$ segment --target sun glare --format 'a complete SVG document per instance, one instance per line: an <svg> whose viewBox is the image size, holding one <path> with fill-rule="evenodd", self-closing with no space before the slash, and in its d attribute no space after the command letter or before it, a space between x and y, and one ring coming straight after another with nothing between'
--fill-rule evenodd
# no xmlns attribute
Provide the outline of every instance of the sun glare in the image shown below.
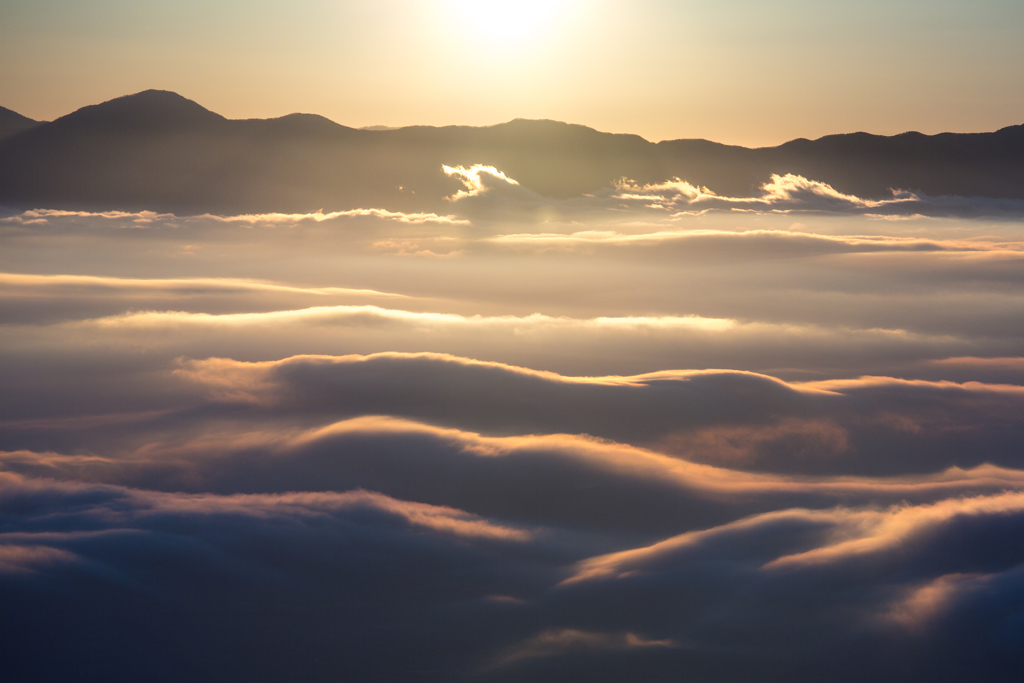
<svg viewBox="0 0 1024 683"><path fill-rule="evenodd" d="M515 47L531 42L553 28L555 21L566 13L568 3L549 0L449 0L454 21L470 34L473 38L506 47Z"/></svg>

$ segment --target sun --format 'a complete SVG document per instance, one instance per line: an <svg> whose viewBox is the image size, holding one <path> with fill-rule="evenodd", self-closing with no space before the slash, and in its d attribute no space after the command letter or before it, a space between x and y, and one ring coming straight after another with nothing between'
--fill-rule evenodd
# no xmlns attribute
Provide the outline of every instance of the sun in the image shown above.
<svg viewBox="0 0 1024 683"><path fill-rule="evenodd" d="M526 45L554 28L555 23L567 13L569 3L555 0L448 0L453 22L475 39L506 48Z"/></svg>

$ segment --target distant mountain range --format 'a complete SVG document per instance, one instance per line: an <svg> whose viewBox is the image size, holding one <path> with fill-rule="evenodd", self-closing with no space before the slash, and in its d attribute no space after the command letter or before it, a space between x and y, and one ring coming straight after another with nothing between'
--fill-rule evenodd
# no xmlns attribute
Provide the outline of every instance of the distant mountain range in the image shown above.
<svg viewBox="0 0 1024 683"><path fill-rule="evenodd" d="M596 191L623 177L647 184L677 177L727 196L753 196L772 173L794 173L830 184L842 192L873 198L889 197L891 187L930 194L1024 199L1024 125L1008 127L993 133L926 135L911 132L889 137L859 133L795 140L777 147L752 149L700 140L678 140L652 143L638 136L604 133L582 126L544 120L518 120L487 127L425 127L353 129L316 115L296 114L268 120L229 120L175 93L151 90L81 109L51 122L39 123L0 107L0 205L15 209L39 208L151 210L184 213L300 212L368 207L398 210L445 210L443 198L461 187L442 172L441 165L493 164L527 188L552 198L566 198Z"/></svg>

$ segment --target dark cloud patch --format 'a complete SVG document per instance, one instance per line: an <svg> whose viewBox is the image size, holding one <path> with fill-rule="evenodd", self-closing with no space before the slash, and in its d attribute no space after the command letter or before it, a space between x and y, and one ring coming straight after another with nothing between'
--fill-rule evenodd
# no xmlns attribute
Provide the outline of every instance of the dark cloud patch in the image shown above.
<svg viewBox="0 0 1024 683"><path fill-rule="evenodd" d="M495 638L494 614L502 608L482 598L493 593L530 595L551 581L551 563L522 550L530 537L501 538L503 528L453 511L438 510L363 493L316 497L284 496L239 498L170 496L108 487L87 487L10 481L3 491L3 527L24 529L15 536L21 547L73 555L75 560L16 575L0 575L5 612L19 618L2 620L6 655L0 669L13 680L48 680L68 675L79 680L132 680L154 671L155 680L221 676L228 680L280 680L288 675L323 681L351 675L382 681L420 672L429 680L448 680L460 674L482 638ZM477 529L446 526L452 521L470 521ZM0 548L7 548L11 533L0 534ZM12 493L21 499L17 510L10 507ZM516 623L503 627L516 634ZM63 656L40 657L46 651Z"/></svg>
<svg viewBox="0 0 1024 683"><path fill-rule="evenodd" d="M242 496L163 494L136 489L7 477L3 478L0 545L61 554L59 560L0 575L0 591L9 615L1 629L11 653L0 665L6 675L43 680L74 674L79 679L129 680L157 668L156 678L224 676L226 680L324 680L350 675L383 680L415 676L423 680L559 680L573 670L597 681L619 680L626 671L645 680L670 680L681 671L700 670L709 680L816 680L823 666L851 661L836 679L934 680L971 670L987 679L1002 680L1022 664L1016 643L1024 601L1019 532L1024 503L1017 493L887 508L785 509L670 539L652 547L588 558L543 531L363 492ZM40 650L61 655L39 658Z"/></svg>
<svg viewBox="0 0 1024 683"><path fill-rule="evenodd" d="M1013 630L1022 608L1019 544L992 544L994 537L1010 532L1009 539L1017 539L1020 513L1019 498L1010 511L1001 506L1007 501L979 500L943 503L948 516L933 508L892 510L879 516L919 517L904 529L882 528L900 536L866 549L852 538L847 552L832 553L827 561L793 565L784 570L764 566L767 559L811 546L828 552L836 541L831 524L853 521L866 513L845 511L812 515L795 510L708 533L687 543L682 539L670 550L637 558L638 563L619 565L627 573L568 585L559 597L563 611L579 610L573 623L608 624L593 607L595 599L615 604L619 629L644 625L649 632L690 645L673 656L673 672L687 662L705 662L712 680L818 680L822 668L847 660L848 668L830 675L830 679L853 681L867 676L890 680L953 680L969 671L986 680L1008 680L1021 664L1019 653L1013 655L1000 640Z"/></svg>

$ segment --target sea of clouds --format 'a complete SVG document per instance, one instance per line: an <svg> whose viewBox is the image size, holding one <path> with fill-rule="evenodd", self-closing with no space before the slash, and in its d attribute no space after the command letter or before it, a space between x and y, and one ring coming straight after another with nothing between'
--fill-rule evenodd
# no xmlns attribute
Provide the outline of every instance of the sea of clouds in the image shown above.
<svg viewBox="0 0 1024 683"><path fill-rule="evenodd" d="M0 640L0 671L7 680L440 681L1012 681L1024 671L1024 204L895 192L892 199L868 202L799 176L774 177L759 198L727 198L679 181L644 187L626 180L594 196L558 202L539 197L492 167L445 168L465 184L446 212L409 214L380 210L234 216L35 210L0 216Z"/></svg>

